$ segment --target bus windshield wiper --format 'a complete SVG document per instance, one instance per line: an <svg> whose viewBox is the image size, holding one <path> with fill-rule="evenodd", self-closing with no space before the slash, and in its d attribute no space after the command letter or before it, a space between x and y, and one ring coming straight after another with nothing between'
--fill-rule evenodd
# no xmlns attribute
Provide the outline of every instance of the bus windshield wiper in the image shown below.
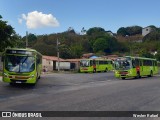
<svg viewBox="0 0 160 120"><path fill-rule="evenodd" d="M28 54L24 60L23 59L22 66L23 64L27 59L28 57Z"/></svg>

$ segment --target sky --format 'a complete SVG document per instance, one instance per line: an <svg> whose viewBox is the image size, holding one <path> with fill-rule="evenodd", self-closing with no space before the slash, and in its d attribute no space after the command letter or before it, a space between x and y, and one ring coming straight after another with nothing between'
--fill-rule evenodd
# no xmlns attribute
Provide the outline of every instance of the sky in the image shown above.
<svg viewBox="0 0 160 120"><path fill-rule="evenodd" d="M121 27L125 27L137 25L143 27L151 25L155 25L156 27L160 27L160 0L0 0L0 15L4 18L1 20L8 21L9 26L10 25L15 29L16 33L24 37L27 31L36 35L59 33L66 31L71 26L76 32L80 32L83 27L87 30L93 27L103 27L106 31L110 30L115 33Z"/></svg>

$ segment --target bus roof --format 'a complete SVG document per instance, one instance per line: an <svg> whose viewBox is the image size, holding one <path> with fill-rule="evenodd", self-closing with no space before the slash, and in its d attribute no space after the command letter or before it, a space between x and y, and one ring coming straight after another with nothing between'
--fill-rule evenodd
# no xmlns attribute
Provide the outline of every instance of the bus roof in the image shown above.
<svg viewBox="0 0 160 120"><path fill-rule="evenodd" d="M83 60L102 60L113 61L111 59L101 58L93 58L95 59L90 58L88 59L80 59Z"/></svg>
<svg viewBox="0 0 160 120"><path fill-rule="evenodd" d="M153 58L140 57L130 56L124 56L127 57L132 58L133 59L137 59L135 58L139 59L150 60L157 60Z"/></svg>
<svg viewBox="0 0 160 120"><path fill-rule="evenodd" d="M34 49L28 48L7 48L6 47L5 52L8 50L21 50L24 51L22 50L27 51L35 52L41 55L42 55L42 54Z"/></svg>

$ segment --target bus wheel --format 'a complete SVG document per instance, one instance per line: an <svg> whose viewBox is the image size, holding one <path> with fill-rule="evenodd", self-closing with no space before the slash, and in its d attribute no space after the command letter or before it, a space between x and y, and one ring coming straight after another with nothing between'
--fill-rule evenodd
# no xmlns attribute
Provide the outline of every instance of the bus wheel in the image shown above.
<svg viewBox="0 0 160 120"><path fill-rule="evenodd" d="M30 86L35 87L36 85L36 83L29 83Z"/></svg>
<svg viewBox="0 0 160 120"><path fill-rule="evenodd" d="M9 83L11 87L12 86L13 86L17 83L11 83L13 82Z"/></svg>
<svg viewBox="0 0 160 120"><path fill-rule="evenodd" d="M105 72L108 72L108 68L107 69L106 67Z"/></svg>
<svg viewBox="0 0 160 120"><path fill-rule="evenodd" d="M94 68L93 73L96 73L96 69L95 70Z"/></svg>
<svg viewBox="0 0 160 120"><path fill-rule="evenodd" d="M122 77L123 81L125 78L126 77Z"/></svg>
<svg viewBox="0 0 160 120"><path fill-rule="evenodd" d="M137 76L135 77L136 79L141 78L140 74L141 73L137 72Z"/></svg>

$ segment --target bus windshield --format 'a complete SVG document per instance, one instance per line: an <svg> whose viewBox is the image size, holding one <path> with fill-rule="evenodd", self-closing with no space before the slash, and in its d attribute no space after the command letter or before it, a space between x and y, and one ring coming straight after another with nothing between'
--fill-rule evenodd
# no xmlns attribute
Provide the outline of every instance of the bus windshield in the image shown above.
<svg viewBox="0 0 160 120"><path fill-rule="evenodd" d="M83 67L89 67L90 65L90 61L88 60L81 60L80 62L80 66Z"/></svg>
<svg viewBox="0 0 160 120"><path fill-rule="evenodd" d="M123 59L125 60L117 60L114 62L115 66L115 69L118 70L127 70L131 68L131 60L127 60Z"/></svg>
<svg viewBox="0 0 160 120"><path fill-rule="evenodd" d="M11 55L7 55L5 58L5 69L11 72L30 72L34 70L35 68L35 58L32 56L19 56Z"/></svg>

